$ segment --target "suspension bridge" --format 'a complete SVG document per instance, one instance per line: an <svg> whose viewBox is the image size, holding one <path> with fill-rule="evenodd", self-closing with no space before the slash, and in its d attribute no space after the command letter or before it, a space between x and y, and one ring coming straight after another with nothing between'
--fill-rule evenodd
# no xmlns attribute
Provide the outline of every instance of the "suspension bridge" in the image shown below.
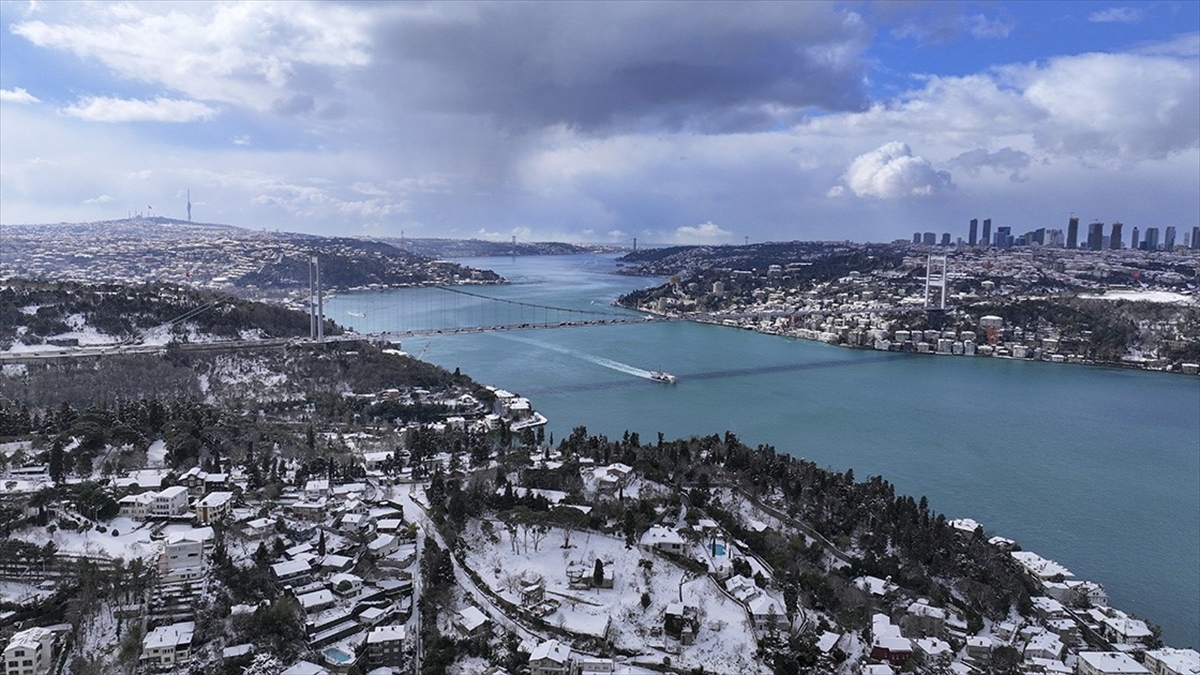
<svg viewBox="0 0 1200 675"><path fill-rule="evenodd" d="M314 286L308 299L294 305L312 316L310 336L178 342L177 347L190 351L202 351L272 347L317 342L336 342L369 339L390 341L445 335L680 322L684 321L741 326L781 318L794 320L813 315L839 313L834 309L810 309L708 313L645 313L594 300L572 306L563 305L584 302L575 294L563 300L563 294L543 285L497 284L461 286L433 286L349 291L323 298ZM74 357L86 357L162 352L168 341L149 336L168 333L161 326L136 337L113 343L45 348L38 351L0 352L0 362L23 362ZM166 329L210 311L219 311L219 300L193 309L165 324ZM922 310L910 307L854 308L856 314L898 313ZM329 320L345 329L335 334L326 332Z"/></svg>

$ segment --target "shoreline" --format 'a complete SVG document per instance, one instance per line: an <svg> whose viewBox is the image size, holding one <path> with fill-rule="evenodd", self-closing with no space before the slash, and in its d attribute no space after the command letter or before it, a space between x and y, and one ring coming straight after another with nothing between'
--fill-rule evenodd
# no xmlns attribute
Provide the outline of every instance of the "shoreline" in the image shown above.
<svg viewBox="0 0 1200 675"><path fill-rule="evenodd" d="M741 330L749 330L760 334L827 344L831 346L861 351L868 351L925 356L946 356L972 358L987 358L1060 365L1073 365L1092 366L1193 376L1200 375L1200 370L1189 372L1190 368L1185 367L1196 364L1184 364L1185 368L1173 369L1169 363L1165 368L1125 361L1099 361L1081 358L1076 355L1065 355L1061 361L1055 361L1049 358L1034 358L1032 349L1029 357L1016 357L1011 355L983 354L977 352L970 354L938 351L934 349L922 351L918 349L907 350L894 348L896 343L890 343L889 349L881 349L871 345L857 345L839 341L834 341L803 335L802 331L819 333L810 329L794 329L790 331L782 331L770 330L754 325L740 323L724 323L735 319L719 320L715 318L707 320L686 314L658 312L650 309L625 307L614 300L614 305L653 316L680 319L694 323Z"/></svg>

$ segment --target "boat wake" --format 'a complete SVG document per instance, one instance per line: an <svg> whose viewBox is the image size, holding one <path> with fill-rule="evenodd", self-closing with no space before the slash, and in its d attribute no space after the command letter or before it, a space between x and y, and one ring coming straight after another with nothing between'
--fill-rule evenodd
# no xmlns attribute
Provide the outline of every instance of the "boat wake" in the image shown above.
<svg viewBox="0 0 1200 675"><path fill-rule="evenodd" d="M617 361L556 345L514 335L497 334L498 337L546 349L586 361L612 370L644 379L653 379L651 371L643 369Z"/></svg>

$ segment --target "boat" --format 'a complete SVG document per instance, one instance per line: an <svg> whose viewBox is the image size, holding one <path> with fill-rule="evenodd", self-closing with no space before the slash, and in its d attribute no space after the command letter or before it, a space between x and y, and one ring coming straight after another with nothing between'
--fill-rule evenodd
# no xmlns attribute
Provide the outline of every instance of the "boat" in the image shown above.
<svg viewBox="0 0 1200 675"><path fill-rule="evenodd" d="M670 384L675 384L677 380L676 376L673 375L664 371L651 371L649 379Z"/></svg>

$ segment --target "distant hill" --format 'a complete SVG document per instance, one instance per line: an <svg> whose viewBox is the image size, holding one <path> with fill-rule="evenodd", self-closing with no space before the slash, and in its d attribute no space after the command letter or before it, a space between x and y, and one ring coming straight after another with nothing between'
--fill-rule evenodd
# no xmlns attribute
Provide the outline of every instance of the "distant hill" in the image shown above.
<svg viewBox="0 0 1200 675"><path fill-rule="evenodd" d="M421 238L416 239L383 238L380 240L389 243L409 252L437 258L453 258L503 256L566 255L601 251L620 250L610 247L595 245L581 245L558 242L511 242L470 239Z"/></svg>
<svg viewBox="0 0 1200 675"><path fill-rule="evenodd" d="M318 256L323 287L334 291L361 287L503 282L502 278L493 272L433 260L430 256L401 250L387 243L374 240L255 230L224 225L190 223L164 218L136 218L125 220L84 223L6 226L4 239L0 244L0 278L14 277L52 281L144 283L149 282L183 283L262 297L262 291L308 290L310 257Z"/></svg>

